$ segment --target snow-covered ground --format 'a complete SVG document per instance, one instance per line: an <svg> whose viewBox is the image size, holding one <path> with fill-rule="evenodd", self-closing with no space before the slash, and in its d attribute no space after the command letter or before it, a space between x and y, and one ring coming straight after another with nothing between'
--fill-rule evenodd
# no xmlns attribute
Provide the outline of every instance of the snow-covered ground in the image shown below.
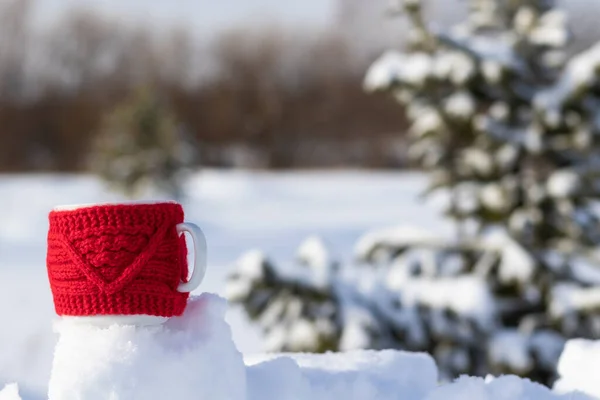
<svg viewBox="0 0 600 400"><path fill-rule="evenodd" d="M223 294L225 281L234 261L248 249L260 248L273 258L285 261L293 256L297 247L308 235L317 234L324 238L341 261L349 261L355 241L367 230L402 224L447 232L451 228L441 221L435 207L418 198L419 191L424 188L425 180L419 174L376 173L347 171L290 173L283 174L210 170L197 174L188 183L188 198L183 202L187 220L198 223L205 231L209 248L209 268L205 281L197 292L210 292ZM21 394L24 398L39 399L46 393L54 348L57 338L52 330L53 308L45 268L45 245L47 226L47 214L52 207L63 204L115 201L123 198L107 191L96 179L84 176L50 175L0 176L0 343L0 387L9 382L19 382ZM258 333L238 310L230 309L227 314L237 347L246 354L259 353L261 349Z"/></svg>
<svg viewBox="0 0 600 400"><path fill-rule="evenodd" d="M444 399L589 399L600 394L594 372L600 364L599 343L575 340L568 344L558 368L562 377L554 391L515 377L465 377L451 384L438 386L437 371L432 359L426 355L393 352L356 352L343 355L262 355L259 335L238 310L226 307L218 298L204 295L198 298L215 305L202 307L202 300L189 308L191 318L174 321L164 331L136 332L126 328L106 332L56 323L45 268L47 213L56 205L65 204L116 201L123 198L108 192L96 179L86 176L29 175L25 176L0 176L0 393L0 400L47 400L49 382L51 399L104 398L106 388L111 387L114 399L126 399L146 393L188 398L185 393L197 393L199 397L257 400L310 398L315 399L345 398L361 400L398 398L431 400ZM417 174L357 172L308 172L283 174L210 170L197 174L188 183L188 197L184 202L187 220L198 223L205 231L209 247L209 268L205 281L197 292L224 293L226 279L236 260L248 250L258 247L277 260L290 261L302 240L315 233L326 240L339 260L350 263L358 239L367 231L400 225L424 228L436 234L451 234L451 227L439 218L436 200L426 202L417 196L425 185L425 178ZM132 382L147 382L150 376L155 387L141 388ZM180 386L170 388L166 382L177 379ZM222 323L223 312L231 328ZM149 192L144 198L161 198ZM210 379L197 380L198 373ZM55 367L50 381L53 358ZM570 392L581 389L586 394Z"/></svg>
<svg viewBox="0 0 600 400"><path fill-rule="evenodd" d="M584 393L569 391L568 385L562 386L563 394L553 392L548 388L514 376L496 377L463 377L450 384L439 384L437 368L431 355L388 350L383 351L361 350L332 354L284 354L264 356L244 357L234 345L229 325L225 323L226 301L212 294L191 297L183 316L173 318L161 326L141 327L124 326L96 327L67 320L55 323L59 338L55 350L48 396L20 394L18 384L10 384L0 392L0 400L128 400L133 399L158 400L166 399L271 400L331 400L336 399L359 400L461 400L466 399L495 400L595 400ZM595 386L589 384L591 375L581 374L585 378L569 382L593 392ZM571 359L581 359L588 345L574 343ZM565 372L578 376L577 370L567 365Z"/></svg>
<svg viewBox="0 0 600 400"><path fill-rule="evenodd" d="M561 379L556 382L555 389L558 392L568 392L574 390L578 390L600 399L600 381L598 378L598 371L600 371L600 341L593 341L580 339L576 339L568 342L565 347L558 365L558 369Z"/></svg>

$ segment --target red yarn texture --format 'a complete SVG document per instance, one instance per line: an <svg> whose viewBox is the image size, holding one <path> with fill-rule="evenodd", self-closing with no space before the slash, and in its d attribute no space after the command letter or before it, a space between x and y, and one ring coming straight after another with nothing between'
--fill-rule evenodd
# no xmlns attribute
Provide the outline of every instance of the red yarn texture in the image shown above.
<svg viewBox="0 0 600 400"><path fill-rule="evenodd" d="M187 251L184 238L177 235L176 225L183 222L184 214L181 205L174 203L110 205L91 206L70 211L52 211L49 215L47 258L47 271L57 315L78 316L107 315L130 315L141 314L168 317L183 314L189 294L177 292L177 286L188 278Z"/></svg>

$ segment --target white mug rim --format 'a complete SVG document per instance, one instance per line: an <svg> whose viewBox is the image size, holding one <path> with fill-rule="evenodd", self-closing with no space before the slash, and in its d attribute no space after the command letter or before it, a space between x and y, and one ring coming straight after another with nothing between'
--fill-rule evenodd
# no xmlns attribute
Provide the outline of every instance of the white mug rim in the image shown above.
<svg viewBox="0 0 600 400"><path fill-rule="evenodd" d="M129 201L123 201L105 202L91 203L71 204L57 205L51 211L56 212L73 211L81 209L102 206L123 206L148 205L171 204L180 204L175 201L171 200L133 200Z"/></svg>

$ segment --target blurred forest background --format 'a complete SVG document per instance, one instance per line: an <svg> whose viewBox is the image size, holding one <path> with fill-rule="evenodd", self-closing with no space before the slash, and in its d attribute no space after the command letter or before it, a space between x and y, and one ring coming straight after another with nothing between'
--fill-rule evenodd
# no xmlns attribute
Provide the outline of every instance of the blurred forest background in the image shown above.
<svg viewBox="0 0 600 400"><path fill-rule="evenodd" d="M402 23L384 19L385 1L340 0L333 2L330 23L318 27L286 26L278 23L231 27L205 37L180 26L158 28L150 24L133 24L115 15L95 11L82 5L62 14L50 23L38 24L33 17L37 2L32 0L1 0L0 8L0 172L37 171L75 172L89 170L96 139L106 118L125 99L142 86L156 95L170 108L178 132L194 150L193 166L279 169L284 168L337 167L406 168L404 137L405 123L403 113L390 97L366 94L361 86L364 71L383 49L403 41L404 29ZM576 47L585 47L600 37L589 11L590 3L569 0L573 18L579 21ZM455 20L466 10L464 2L452 1L434 9L434 17L442 26Z"/></svg>
<svg viewBox="0 0 600 400"><path fill-rule="evenodd" d="M358 60L348 39L334 28L317 32L289 29L275 24L256 29L233 27L206 40L183 28L156 29L152 26L128 24L123 20L83 8L73 9L42 29L31 25L31 16L36 2L29 0L2 0L0 8L0 171L85 171L103 117L121 100L141 85L148 87L166 101L173 112L180 130L193 140L199 154L196 162L206 166L276 168L345 165L381 167L402 165L402 157L389 145L402 139L397 130L402 126L402 116L392 101L383 97L375 99L362 91L361 81L369 56Z"/></svg>

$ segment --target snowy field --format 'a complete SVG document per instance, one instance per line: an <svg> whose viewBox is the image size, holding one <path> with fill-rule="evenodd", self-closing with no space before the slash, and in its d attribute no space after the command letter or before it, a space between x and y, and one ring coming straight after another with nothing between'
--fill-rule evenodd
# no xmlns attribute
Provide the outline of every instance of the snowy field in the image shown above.
<svg viewBox="0 0 600 400"><path fill-rule="evenodd" d="M464 377L452 384L440 386L435 362L428 355L389 351L381 352L356 351L343 356L262 355L258 332L245 320L239 310L226 307L224 301L206 294L196 298L183 317L154 332L117 327L108 332L56 323L45 267L47 214L55 205L123 200L108 192L95 178L83 176L46 175L0 176L0 314L3 318L0 330L0 390L8 383L17 382L18 386L9 385L0 394L0 400L34 400L51 399L103 400L110 389L111 399L151 398L196 398L255 400L344 399L367 400L405 399L423 400L494 399L503 400L588 400L600 397L600 386L595 376L600 368L600 343L578 340L569 342L558 366L561 378L553 390L513 377ZM244 172L205 171L193 177L187 184L188 198L183 202L188 221L197 222L205 231L209 247L209 269L205 280L195 295L207 292L223 295L227 276L236 260L248 250L259 248L281 263L290 261L300 243L309 235L320 234L341 261L352 262L351 255L357 240L367 231L398 225L425 228L436 233L451 234L451 228L439 218L437 200L424 201L418 197L426 182L423 176L416 174L353 172L311 172L283 174ZM151 387L136 385L131 382L152 382ZM148 192L143 198L162 198ZM180 384L176 388L168 384L175 379Z"/></svg>
<svg viewBox="0 0 600 400"><path fill-rule="evenodd" d="M225 280L233 262L247 250L260 248L275 259L285 261L291 258L300 242L311 234L321 235L330 245L334 253L347 261L356 240L367 230L402 224L441 230L450 228L441 222L434 206L426 204L416 196L426 183L422 176L414 174L355 172L313 172L282 174L241 172L206 171L195 176L188 183L188 197L184 202L187 220L198 223L205 231L209 248L209 268L205 281L198 291L223 294ZM46 392L56 337L52 330L53 308L45 268L45 244L47 229L47 214L55 205L122 200L118 195L107 192L101 183L90 177L58 175L0 176L0 314L2 321L0 332L0 388L7 382L19 381L22 394L31 393L35 398ZM260 353L259 334L245 321L240 311L229 309L227 315L237 347L246 354ZM157 198L149 192L145 198Z"/></svg>

